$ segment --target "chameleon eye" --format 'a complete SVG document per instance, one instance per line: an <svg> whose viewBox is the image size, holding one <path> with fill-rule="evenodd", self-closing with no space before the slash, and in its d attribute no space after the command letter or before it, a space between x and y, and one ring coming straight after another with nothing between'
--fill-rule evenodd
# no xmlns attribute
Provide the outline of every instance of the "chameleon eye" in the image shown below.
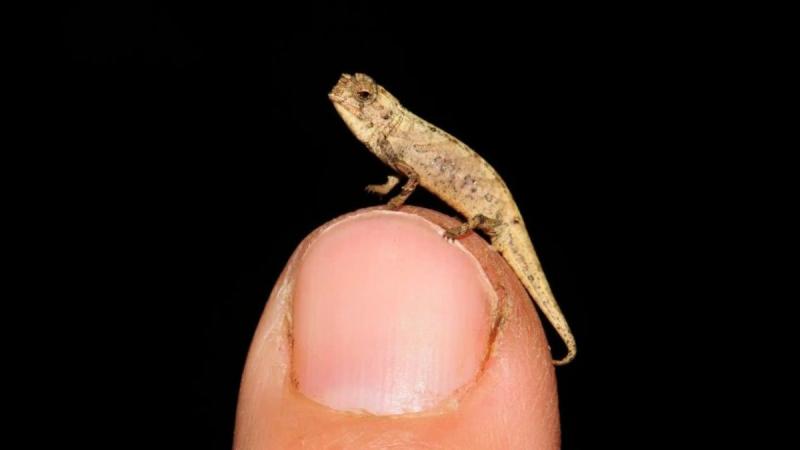
<svg viewBox="0 0 800 450"><path fill-rule="evenodd" d="M362 90L357 92L357 96L360 101L366 101L370 99L372 95L369 91L365 90Z"/></svg>

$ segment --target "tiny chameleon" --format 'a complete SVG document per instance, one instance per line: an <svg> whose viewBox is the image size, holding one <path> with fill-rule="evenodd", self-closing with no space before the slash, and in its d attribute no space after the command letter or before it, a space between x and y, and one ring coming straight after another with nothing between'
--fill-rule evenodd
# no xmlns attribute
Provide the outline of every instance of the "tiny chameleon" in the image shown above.
<svg viewBox="0 0 800 450"><path fill-rule="evenodd" d="M459 140L408 111L386 90L364 74L343 74L328 96L338 113L355 136L386 164L407 178L399 193L388 202L389 208L396 209L401 207L418 185L423 186L467 218L467 222L445 231L445 237L452 240L464 235L477 228L490 235L492 246L510 265L538 306L566 344L567 354L561 359L552 361L556 365L564 365L576 356L576 344L571 331L552 293L518 208L506 184L492 167L479 155ZM399 177L389 175L385 184L367 186L367 191L382 195L388 194L399 182Z"/></svg>

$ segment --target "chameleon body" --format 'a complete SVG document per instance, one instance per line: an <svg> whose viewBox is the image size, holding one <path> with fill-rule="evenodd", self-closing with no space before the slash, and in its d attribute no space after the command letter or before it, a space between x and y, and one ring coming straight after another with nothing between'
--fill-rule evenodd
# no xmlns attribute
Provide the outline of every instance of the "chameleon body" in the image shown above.
<svg viewBox="0 0 800 450"><path fill-rule="evenodd" d="M365 74L344 74L329 94L335 108L354 135L385 163L408 178L400 193L389 202L390 207L400 207L418 184L436 195L469 220L461 226L447 231L446 237L455 238L475 228L483 229L491 238L492 245L510 265L538 306L566 344L567 355L553 364L562 365L572 360L576 353L576 344L569 327L551 291L518 208L506 184L492 167L474 151L457 139L406 110L391 94ZM388 193L400 180L390 175L385 185L368 185L367 190L383 194Z"/></svg>

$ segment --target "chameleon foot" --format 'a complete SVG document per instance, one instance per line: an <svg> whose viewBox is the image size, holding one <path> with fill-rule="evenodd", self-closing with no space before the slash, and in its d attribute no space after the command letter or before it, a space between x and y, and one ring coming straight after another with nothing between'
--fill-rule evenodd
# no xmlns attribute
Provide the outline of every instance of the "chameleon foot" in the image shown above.
<svg viewBox="0 0 800 450"><path fill-rule="evenodd" d="M366 186L365 189L367 192L381 196L387 195L399 182L399 178L393 175L387 176L387 181L383 184L371 184Z"/></svg>
<svg viewBox="0 0 800 450"><path fill-rule="evenodd" d="M492 237L495 233L495 228L501 225L501 221L487 217L481 214L478 214L467 221L455 227L447 229L444 234L445 239L452 241L465 235L477 228L482 230Z"/></svg>

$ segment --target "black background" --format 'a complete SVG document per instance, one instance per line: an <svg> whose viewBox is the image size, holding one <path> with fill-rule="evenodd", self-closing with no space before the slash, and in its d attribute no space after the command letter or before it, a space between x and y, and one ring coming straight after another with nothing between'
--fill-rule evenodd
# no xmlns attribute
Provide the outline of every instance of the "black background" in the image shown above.
<svg viewBox="0 0 800 450"><path fill-rule="evenodd" d="M53 195L54 215L73 218L55 239L69 237L68 249L90 258L81 280L104 301L76 301L71 307L90 318L91 331L77 330L80 346L91 349L84 362L98 368L85 382L103 386L109 405L132 412L133 418L112 416L109 430L124 429L130 440L188 448L230 448L238 385L250 339L271 288L294 247L314 228L341 214L378 202L363 192L364 185L384 180L388 170L353 138L325 97L342 72L367 72L417 114L457 136L485 157L506 180L520 207L555 292L578 340L579 352L575 362L558 370L564 449L667 442L701 426L704 409L681 395L687 384L713 388L703 377L705 344L686 332L701 319L684 305L705 291L695 286L691 268L706 264L706 243L700 251L684 239L687 228L703 240L716 232L696 217L722 205L718 191L685 190L709 175L706 153L718 125L716 110L728 103L724 78L713 68L725 50L724 39L705 35L696 12L579 7L517 9L487 4L449 8L401 2L256 7L225 2L87 2L61 9L61 37L51 69L57 74L48 114L56 121L51 133L71 150L55 157L55 170L67 179ZM456 214L427 193L417 191L409 202ZM692 410L678 420L661 418L673 408ZM676 351L683 362L696 362L691 372L674 363Z"/></svg>

